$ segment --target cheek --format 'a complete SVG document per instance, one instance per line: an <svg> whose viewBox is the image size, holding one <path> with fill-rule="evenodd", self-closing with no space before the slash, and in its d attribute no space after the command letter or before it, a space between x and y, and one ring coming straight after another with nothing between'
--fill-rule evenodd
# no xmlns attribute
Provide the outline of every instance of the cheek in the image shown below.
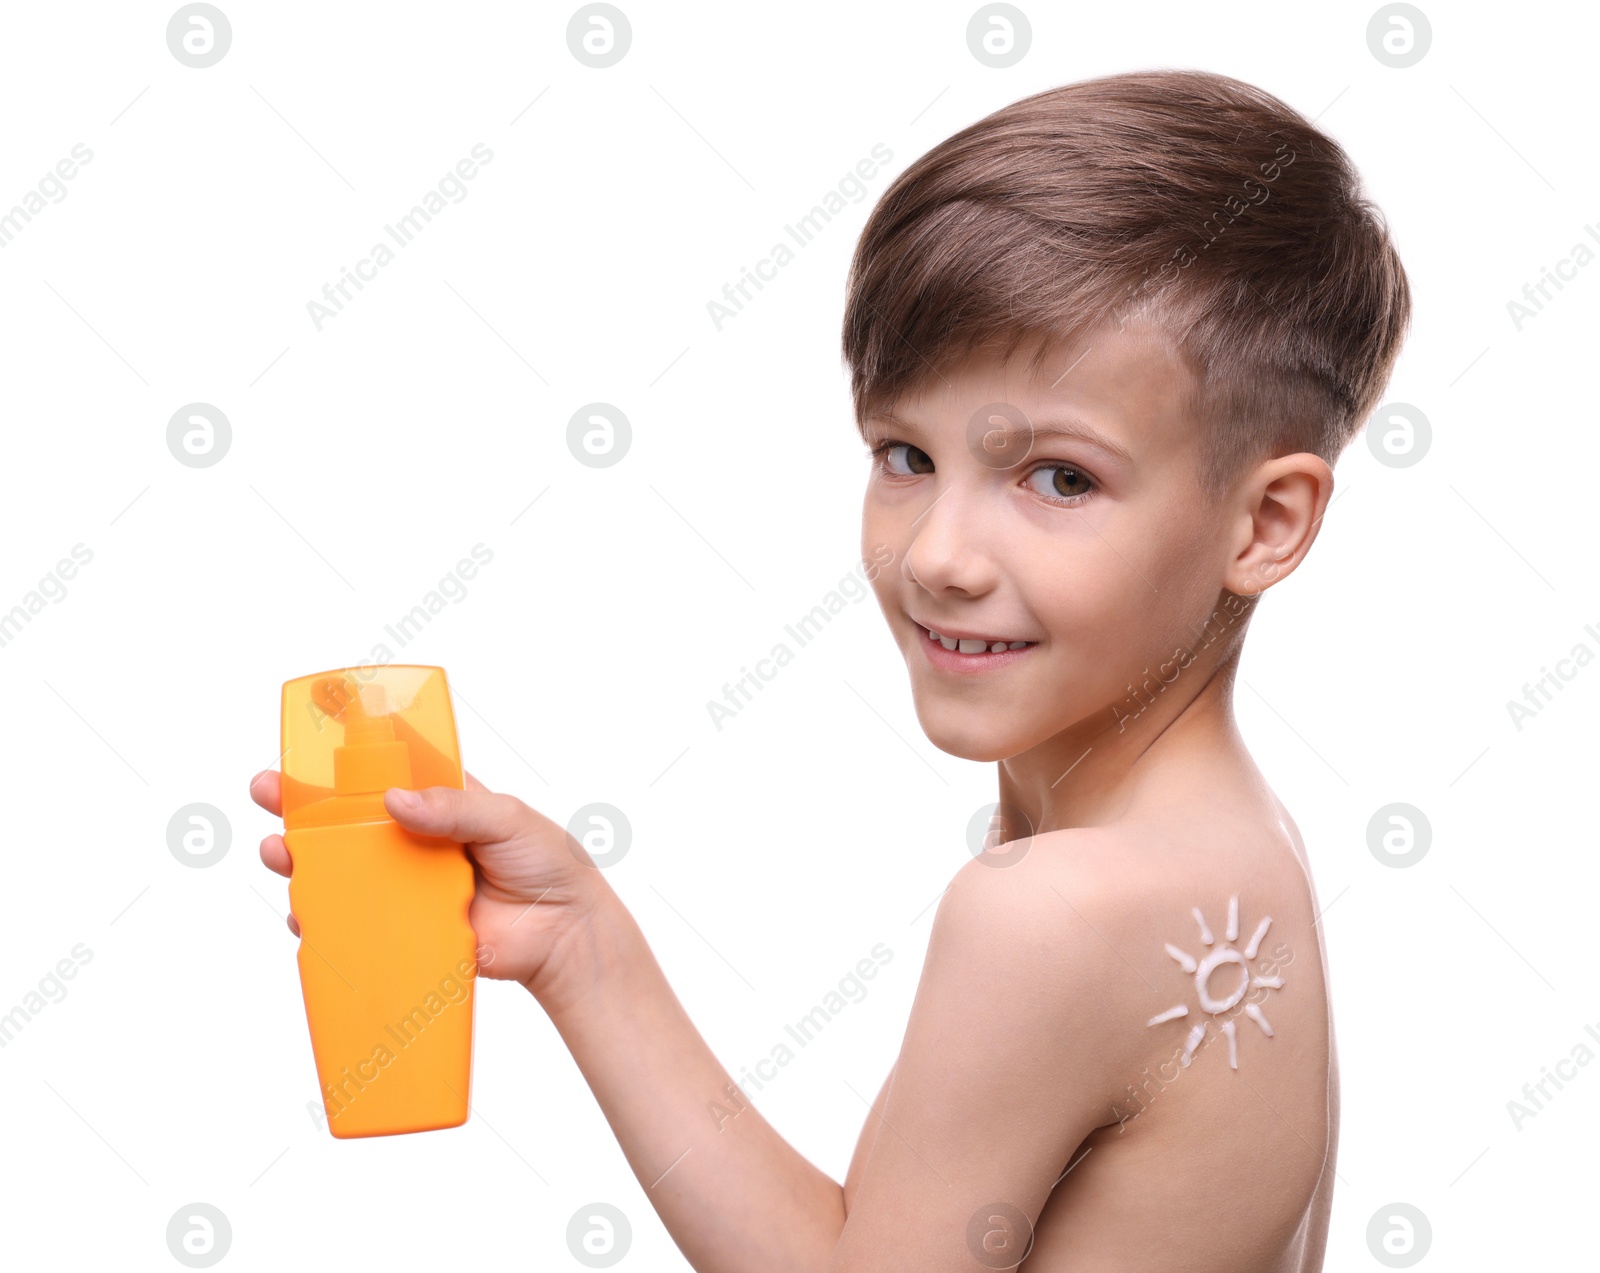
<svg viewBox="0 0 1600 1273"><path fill-rule="evenodd" d="M870 561L886 557L885 548L893 557L877 568L876 579L881 579L896 569L904 553L906 536L904 520L897 512L874 499L869 491L863 505L860 543L862 559Z"/></svg>
<svg viewBox="0 0 1600 1273"><path fill-rule="evenodd" d="M891 562L879 569L870 581L871 590L880 608L886 616L899 606L894 588L894 577L892 573L896 563Z"/></svg>
<svg viewBox="0 0 1600 1273"><path fill-rule="evenodd" d="M887 610L895 604L891 599L895 596L904 548L896 519L875 507L869 496L863 509L860 545L860 558L867 566L869 584L880 605Z"/></svg>
<svg viewBox="0 0 1600 1273"><path fill-rule="evenodd" d="M1183 625L1171 612L1182 604L1190 585L1183 579L1170 577L1160 563L1136 552L1126 536L1119 542L1107 533L1109 544L1097 536L1069 557L1054 553L1045 569L1031 572L1035 613L1055 644L1052 660L1060 677L1059 691L1080 705L1120 695L1121 687L1145 665L1153 651L1166 649L1170 633Z"/></svg>
<svg viewBox="0 0 1600 1273"><path fill-rule="evenodd" d="M1159 557L1153 560L1147 572L1160 592L1151 596L1148 608L1154 622L1176 632L1188 632L1202 624L1218 605L1222 588L1222 529L1213 523L1196 518L1182 523Z"/></svg>
<svg viewBox="0 0 1600 1273"><path fill-rule="evenodd" d="M1031 590L1039 617L1053 635L1076 647L1096 646L1121 639L1121 633L1136 626L1155 595L1141 577L1144 564L1117 556L1099 539L1080 545L1081 551L1066 557L1059 553L1041 559L1045 568L1029 570L1033 578Z"/></svg>
<svg viewBox="0 0 1600 1273"><path fill-rule="evenodd" d="M1069 541L1041 542L1030 558L1043 564L1030 570L1033 594L1040 598L1040 617L1092 641L1097 633L1141 635L1148 642L1155 628L1163 628L1205 605L1217 529L1175 496L1142 502L1140 507L1120 507L1098 517L1093 528L1083 524Z"/></svg>

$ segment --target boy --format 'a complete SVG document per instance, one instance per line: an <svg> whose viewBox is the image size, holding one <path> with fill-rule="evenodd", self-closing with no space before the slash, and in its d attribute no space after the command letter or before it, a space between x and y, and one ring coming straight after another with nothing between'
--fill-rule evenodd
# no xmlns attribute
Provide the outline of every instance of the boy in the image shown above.
<svg viewBox="0 0 1600 1273"><path fill-rule="evenodd" d="M805 1161L744 1100L682 1010L629 912L565 831L511 796L470 789L390 790L385 806L407 828L468 843L481 877L471 913L485 974L522 981L556 1023L673 1239L702 1273L935 1273L972 1269L1305 1271L1322 1267L1334 1171L1339 1095L1317 908L1298 831L1253 764L1233 721L1230 690L1258 594L1293 571L1313 543L1333 488L1332 464L1378 402L1409 321L1409 288L1384 226L1339 147L1275 97L1221 75L1170 71L1104 77L1027 97L949 138L895 179L866 224L851 270L843 336L858 424L874 456L863 511L863 550L882 562L873 589L908 665L920 725L945 752L999 765L997 832L942 896L901 1052L872 1108L842 1186ZM266 838L261 857L284 875L290 865L280 837ZM269 771L251 785L258 802L275 810L278 778ZM720 1128L705 1113L713 1101L738 1109Z"/></svg>

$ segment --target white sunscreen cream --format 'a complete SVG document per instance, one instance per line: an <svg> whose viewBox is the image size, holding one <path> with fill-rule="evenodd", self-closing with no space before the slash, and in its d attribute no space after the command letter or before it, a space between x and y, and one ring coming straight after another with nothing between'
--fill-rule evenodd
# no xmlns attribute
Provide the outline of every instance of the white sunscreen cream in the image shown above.
<svg viewBox="0 0 1600 1273"><path fill-rule="evenodd" d="M1229 1014L1218 1026L1228 1045L1230 1068L1238 1069L1236 1010L1252 988L1274 990L1283 987L1282 977L1254 973L1250 968L1273 921L1270 916L1261 919L1241 952L1233 945L1240 935L1239 894L1230 895L1223 944L1217 945L1214 935L1198 905L1191 910L1203 946L1213 947L1199 959L1169 942L1163 947L1184 973L1193 976L1198 1009L1213 1018ZM1187 1067L1207 1032L1207 1021L1202 1019L1189 1028L1180 1063ZM1258 1005L1244 1002L1242 1011L1270 1039L1275 1032ZM1189 1007L1182 1002L1148 1019L1148 1027L1189 1016ZM1212 994L1212 975L1229 968L1237 968L1236 980L1226 970L1221 974L1227 989L1219 996Z"/></svg>

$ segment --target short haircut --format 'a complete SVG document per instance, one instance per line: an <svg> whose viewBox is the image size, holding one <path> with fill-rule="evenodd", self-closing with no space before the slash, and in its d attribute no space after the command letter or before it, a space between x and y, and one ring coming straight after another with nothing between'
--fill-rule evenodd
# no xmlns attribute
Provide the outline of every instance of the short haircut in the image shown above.
<svg viewBox="0 0 1600 1273"><path fill-rule="evenodd" d="M1203 490L1220 493L1248 464L1305 450L1332 464L1377 406L1410 322L1410 288L1381 211L1362 194L1359 176L1342 147L1285 103L1255 86L1212 72L1173 69L1109 75L1040 92L1006 106L953 135L913 162L889 186L869 216L851 262L842 336L858 427L968 354L991 353L1007 361L1023 345L1036 345L1030 369L1036 375L1053 343L1082 336L1104 321L1144 317L1173 340L1195 378L1186 406L1207 434L1199 479Z"/></svg>

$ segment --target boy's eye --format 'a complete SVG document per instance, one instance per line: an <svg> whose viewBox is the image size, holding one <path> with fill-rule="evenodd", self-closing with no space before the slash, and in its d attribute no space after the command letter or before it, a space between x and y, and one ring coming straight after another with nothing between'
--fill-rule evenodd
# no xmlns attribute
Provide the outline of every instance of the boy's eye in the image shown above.
<svg viewBox="0 0 1600 1273"><path fill-rule="evenodd" d="M1075 504L1087 499L1096 487L1095 480L1072 464L1046 464L1037 468L1023 480L1035 494L1058 503ZM897 476L925 475L934 472L934 463L928 453L914 445L885 440L872 447L872 453L878 465L884 472Z"/></svg>
<svg viewBox="0 0 1600 1273"><path fill-rule="evenodd" d="M932 473L934 469L931 457L921 449L909 444L886 442L873 449L881 458L884 468L890 473L903 476ZM901 469L898 464L903 463L908 467Z"/></svg>
<svg viewBox="0 0 1600 1273"><path fill-rule="evenodd" d="M1070 465L1041 466L1030 474L1026 480L1035 492L1045 497L1076 502L1086 497L1094 487L1093 481L1079 469ZM1034 480L1042 477L1047 480L1043 486Z"/></svg>

